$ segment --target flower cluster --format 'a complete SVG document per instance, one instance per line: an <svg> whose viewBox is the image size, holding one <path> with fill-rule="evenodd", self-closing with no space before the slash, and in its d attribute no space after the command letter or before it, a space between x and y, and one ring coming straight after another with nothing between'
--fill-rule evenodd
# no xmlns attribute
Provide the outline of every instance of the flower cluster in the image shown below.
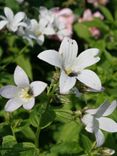
<svg viewBox="0 0 117 156"><path fill-rule="evenodd" d="M101 59L98 55L100 51L96 48L91 48L84 51L77 56L78 50L78 46L76 41L66 37L67 38L64 38L61 44L58 52L54 50L48 50L41 52L38 56L38 58L56 67L60 68L60 72L59 89L61 94L68 94L71 89L75 86L76 80L80 81L82 83L89 88L89 90L100 92L102 89L101 81L100 80L96 73L86 68L96 63ZM45 89L47 86L47 84L43 82L39 81L35 81L30 84L29 85L29 80L26 74L22 68L18 66L17 66L14 72L14 81L16 85L17 86L9 85L8 85L0 89L0 95L4 97L9 99L5 106L5 111L11 112L16 110L17 109L23 105L24 109L31 110L35 103L35 97L42 93ZM115 110L117 106L117 102L115 101L114 101L110 104L109 102L105 101L99 108L95 109L89 109L85 110L84 114L81 118L82 124L83 122L86 126L85 130L89 132L95 134L97 145L97 147L101 146L104 142L104 135L101 130L104 130L108 132L117 132L117 123L111 119L107 117L109 115Z"/></svg>
<svg viewBox="0 0 117 156"><path fill-rule="evenodd" d="M66 36L71 37L72 33L72 25L74 21L74 15L70 9L66 8L61 10L58 8L54 8L50 10L44 7L40 7L39 12L39 20L33 19L29 19L24 12L18 12L15 16L11 9L5 6L4 11L5 16L0 16L0 17L2 20L0 22L0 30L4 29L2 28L7 28L8 30L12 32L16 32L16 33L29 41L30 45L34 45L33 44L32 40L34 40L40 45L41 45L45 42L44 41L45 36L48 36L50 38L55 38L61 40Z"/></svg>
<svg viewBox="0 0 117 156"><path fill-rule="evenodd" d="M47 108L53 93L65 95L74 92L79 99L80 91L79 86L86 88L86 91L99 92L103 92L103 87L99 76L92 70L88 68L94 65L100 61L99 49L95 48L89 48L78 54L79 51L77 42L69 37L73 36L72 35L72 25L75 19L75 17L71 9L67 8L62 9L58 8L54 8L49 10L44 7L40 7L38 20L34 19L29 19L24 12L19 12L15 14L13 12L10 8L6 7L5 6L4 11L5 16L0 16L0 30L7 30L20 36L27 40L33 47L33 40L37 42L37 44L42 45L44 42L46 37L57 40L62 41L59 50L57 51L53 49L45 50L38 54L39 61L44 61L60 70L57 70L58 81L54 90L51 85L49 89L53 91L50 98L47 90L48 99ZM4 86L0 89L0 95L8 100L4 108L6 112L12 112L23 106L23 109L30 110L34 107L35 103L35 98L43 92L47 87L47 83L40 81L35 81L30 83L27 75L23 69L18 65L17 65L14 72L14 81L15 85L11 85L11 84ZM82 124L87 132L94 134L96 141L96 146L99 147L103 145L105 138L103 131L105 131L113 133L117 132L117 123L113 120L107 117L113 113L117 107L117 102L115 99L111 104L107 100L96 109L88 109L90 108L80 110L79 116L78 116ZM92 13L90 9L85 9L83 16L78 19L78 22L92 21L95 18L104 19L103 15L99 12ZM89 28L89 30L94 37L98 38L101 34L100 30L94 26ZM105 5L108 1L94 0L87 0L88 3L93 3L96 7L99 3ZM106 153L114 154L114 151L108 150L106 149L102 151ZM23 0L15 0L19 3L23 3Z"/></svg>

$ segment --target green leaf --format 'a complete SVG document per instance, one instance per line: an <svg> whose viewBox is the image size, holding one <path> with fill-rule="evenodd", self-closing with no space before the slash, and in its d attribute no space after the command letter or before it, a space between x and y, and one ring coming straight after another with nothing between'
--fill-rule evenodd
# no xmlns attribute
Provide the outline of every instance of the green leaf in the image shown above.
<svg viewBox="0 0 117 156"><path fill-rule="evenodd" d="M44 128L48 126L54 121L56 116L55 112L51 109L47 109L41 116L40 123L40 127L43 128Z"/></svg>
<svg viewBox="0 0 117 156"><path fill-rule="evenodd" d="M15 144L10 148L6 147L8 148L3 148L1 149L2 153L2 156L17 156L15 155L20 156L39 156L39 151L35 146L35 145L29 142L24 142L26 143L21 143Z"/></svg>
<svg viewBox="0 0 117 156"><path fill-rule="evenodd" d="M92 147L92 143L88 137L84 135L80 135L82 136L80 138L83 149L87 152L85 153L90 153Z"/></svg>
<svg viewBox="0 0 117 156"><path fill-rule="evenodd" d="M81 128L80 125L79 125L73 121L69 122L65 124L61 127L60 126L60 131L57 135L56 137L57 137L56 141L57 139L57 142L62 142L60 141L65 142L78 141L79 135L81 129L79 128Z"/></svg>
<svg viewBox="0 0 117 156"><path fill-rule="evenodd" d="M16 0L12 0L8 1L10 0L5 0L6 6L11 8L17 10L19 9L19 5L17 1Z"/></svg>
<svg viewBox="0 0 117 156"><path fill-rule="evenodd" d="M91 21L83 22L84 25L88 27L94 27L98 28L103 31L105 32L109 31L109 27L101 20L97 18L95 18L95 19Z"/></svg>
<svg viewBox="0 0 117 156"><path fill-rule="evenodd" d="M30 119L29 123L30 122L32 126L37 127L39 126L41 114L44 112L44 109L42 105L40 104L36 106L35 106L33 110L31 111L30 116L30 117L29 121Z"/></svg>
<svg viewBox="0 0 117 156"><path fill-rule="evenodd" d="M32 127L26 126L20 131L25 135L25 137L30 139L33 140L35 139L35 135L32 129L30 128Z"/></svg>
<svg viewBox="0 0 117 156"><path fill-rule="evenodd" d="M78 142L73 142L69 141L71 142L66 142L57 144L55 145L51 148L51 152L57 154L55 153L60 154L71 154L69 155L73 154L77 154L81 152L82 150L83 149L79 146Z"/></svg>
<svg viewBox="0 0 117 156"><path fill-rule="evenodd" d="M90 46L93 47L100 49L100 52L104 51L106 47L106 43L105 40L100 40L102 39L96 41L92 41L90 44Z"/></svg>
<svg viewBox="0 0 117 156"><path fill-rule="evenodd" d="M9 135L4 137L3 136L3 140L2 147L11 147L15 144L17 143L16 138L13 136Z"/></svg>
<svg viewBox="0 0 117 156"><path fill-rule="evenodd" d="M111 12L106 8L108 7L100 6L99 7L99 8L103 14L106 18L107 20L112 21L114 20L112 15Z"/></svg>
<svg viewBox="0 0 117 156"><path fill-rule="evenodd" d="M21 143L14 146L14 151L15 149L14 154L16 154L15 150L16 151L19 151L19 156L39 156L39 151L35 146L34 144L27 142L23 143Z"/></svg>
<svg viewBox="0 0 117 156"><path fill-rule="evenodd" d="M30 78L31 80L32 78L32 68L29 57L24 55L20 55L15 59L17 60L15 60L17 64L23 68L23 69L27 74Z"/></svg>
<svg viewBox="0 0 117 156"><path fill-rule="evenodd" d="M78 23L74 25L74 30L78 36L82 38L87 40L88 39L91 37L91 34L88 28L88 27L81 23Z"/></svg>

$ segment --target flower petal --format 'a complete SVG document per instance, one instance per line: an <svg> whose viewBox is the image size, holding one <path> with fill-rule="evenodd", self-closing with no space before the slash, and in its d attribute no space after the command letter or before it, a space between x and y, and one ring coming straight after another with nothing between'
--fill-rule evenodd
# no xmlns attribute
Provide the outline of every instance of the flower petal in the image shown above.
<svg viewBox="0 0 117 156"><path fill-rule="evenodd" d="M42 45L44 43L44 39L45 39L43 34L39 36L36 40L39 45Z"/></svg>
<svg viewBox="0 0 117 156"><path fill-rule="evenodd" d="M4 8L4 12L6 16L8 21L11 22L13 21L14 16L13 12L10 8L6 7Z"/></svg>
<svg viewBox="0 0 117 156"><path fill-rule="evenodd" d="M97 147L99 147L103 144L105 140L104 135L101 130L99 130L95 132L96 141L97 143Z"/></svg>
<svg viewBox="0 0 117 156"><path fill-rule="evenodd" d="M31 83L30 86L33 92L33 96L35 97L39 95L44 91L47 86L47 84L41 81L35 81Z"/></svg>
<svg viewBox="0 0 117 156"><path fill-rule="evenodd" d="M96 73L93 72L93 71L86 69L88 70L84 70L79 73L77 77L77 79L83 83L87 86L93 89L98 90L100 91L102 87L101 84L101 82L99 78L96 74Z"/></svg>
<svg viewBox="0 0 117 156"><path fill-rule="evenodd" d="M61 55L63 59L64 67L67 68L71 67L73 65L74 61L76 58L78 51L78 46L76 41L69 38L65 37L62 42L60 46L59 52Z"/></svg>
<svg viewBox="0 0 117 156"><path fill-rule="evenodd" d="M59 53L57 51L53 50L47 50L43 52L38 55L37 57L42 60L48 63L57 67L61 68L61 63L62 65L61 61L61 57Z"/></svg>
<svg viewBox="0 0 117 156"><path fill-rule="evenodd" d="M66 75L64 71L61 72L59 83L60 91L61 95L62 94L68 93L70 89L74 86L76 82L76 78L74 77L70 77Z"/></svg>
<svg viewBox="0 0 117 156"><path fill-rule="evenodd" d="M95 113L96 118L100 118L102 115L103 117L103 115L110 105L111 104L107 101L106 101L102 104L101 104L97 110L96 115Z"/></svg>
<svg viewBox="0 0 117 156"><path fill-rule="evenodd" d="M35 102L35 98L31 98L28 102L23 104L24 109L28 110L32 109L33 105L34 107Z"/></svg>
<svg viewBox="0 0 117 156"><path fill-rule="evenodd" d="M9 100L8 101L5 106L5 111L9 112L13 112L14 111L20 107L22 106L22 101L18 98L14 98Z"/></svg>
<svg viewBox="0 0 117 156"><path fill-rule="evenodd" d="M91 116L93 115L87 114L86 115L85 114L81 120L86 126L86 128L85 128L88 132L93 133L93 118L95 117Z"/></svg>
<svg viewBox="0 0 117 156"><path fill-rule="evenodd" d="M112 114L112 112L116 109L117 105L117 101L115 99L109 106L104 113L103 116L107 116L111 114Z"/></svg>
<svg viewBox="0 0 117 156"><path fill-rule="evenodd" d="M113 120L109 118L105 117L102 117L98 119L99 123L99 125L100 129L104 130L108 132L117 132L117 123Z"/></svg>
<svg viewBox="0 0 117 156"><path fill-rule="evenodd" d="M55 31L53 27L51 26L53 25L47 25L49 26L45 27L43 33L46 35L54 35L55 33Z"/></svg>
<svg viewBox="0 0 117 156"><path fill-rule="evenodd" d="M16 84L16 85L20 86L20 87L29 85L29 80L26 74L23 69L19 66L17 66L14 72L14 80Z"/></svg>
<svg viewBox="0 0 117 156"><path fill-rule="evenodd" d="M81 53L80 54L77 59L74 65L74 70L76 71L80 71L87 67L88 67L98 62L100 59L97 55L98 55L99 51L99 49L95 48L90 48L92 49L88 49L84 51Z"/></svg>
<svg viewBox="0 0 117 156"><path fill-rule="evenodd" d="M4 28L3 27L9 22L5 20L1 20L3 21L0 21L0 30Z"/></svg>
<svg viewBox="0 0 117 156"><path fill-rule="evenodd" d="M14 24L17 24L24 19L25 15L25 13L23 12L18 12L14 17Z"/></svg>
<svg viewBox="0 0 117 156"><path fill-rule="evenodd" d="M18 88L16 86L8 85L6 86L2 88L1 87L0 95L4 97L9 99L15 97L16 96L18 92Z"/></svg>
<svg viewBox="0 0 117 156"><path fill-rule="evenodd" d="M84 112L94 115L97 111L97 109L89 109Z"/></svg>

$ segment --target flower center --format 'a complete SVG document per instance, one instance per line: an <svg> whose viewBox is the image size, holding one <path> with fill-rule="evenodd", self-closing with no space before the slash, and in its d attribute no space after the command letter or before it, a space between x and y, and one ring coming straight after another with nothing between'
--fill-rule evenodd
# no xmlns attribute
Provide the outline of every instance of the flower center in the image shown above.
<svg viewBox="0 0 117 156"><path fill-rule="evenodd" d="M41 35L43 33L40 31L35 31L35 36L37 36L37 37Z"/></svg>
<svg viewBox="0 0 117 156"><path fill-rule="evenodd" d="M19 96L21 96L19 97L25 100L30 100L28 99L32 98L33 94L31 88L27 87L26 88L22 88Z"/></svg>
<svg viewBox="0 0 117 156"><path fill-rule="evenodd" d="M68 76L73 77L78 75L78 73L74 72L71 68L67 68L66 70L65 68L65 72Z"/></svg>

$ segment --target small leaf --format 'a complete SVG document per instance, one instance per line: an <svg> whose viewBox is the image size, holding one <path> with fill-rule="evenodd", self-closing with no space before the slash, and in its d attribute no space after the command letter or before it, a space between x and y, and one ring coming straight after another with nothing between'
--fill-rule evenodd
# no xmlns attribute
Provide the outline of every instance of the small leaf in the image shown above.
<svg viewBox="0 0 117 156"><path fill-rule="evenodd" d="M69 141L71 142L66 142L57 144L55 145L51 148L51 152L59 154L66 154L67 155L68 154L72 155L73 154L77 154L81 152L82 150L83 149L79 146L78 142L73 142Z"/></svg>
<svg viewBox="0 0 117 156"><path fill-rule="evenodd" d="M27 57L23 55L19 55L16 59L17 60L15 60L17 64L23 68L23 69L27 74L30 78L31 80L32 78L32 69L29 57Z"/></svg>
<svg viewBox="0 0 117 156"><path fill-rule="evenodd" d="M43 128L44 128L50 125L54 120L56 116L55 112L51 109L47 109L41 116L40 123L40 127Z"/></svg>
<svg viewBox="0 0 117 156"><path fill-rule="evenodd" d="M99 8L103 14L106 18L107 20L112 21L113 21L113 17L111 13L107 8L108 7L100 6L99 7Z"/></svg>
<svg viewBox="0 0 117 156"><path fill-rule="evenodd" d="M85 153L90 153L92 147L92 143L88 137L84 135L81 135L80 140L81 138L81 142L83 149L87 152Z"/></svg>
<svg viewBox="0 0 117 156"><path fill-rule="evenodd" d="M57 142L62 142L60 141L64 142L73 141L77 141L79 137L80 129L81 128L80 125L79 125L73 121L70 122L65 124L61 127L60 132L61 133L58 133L56 137L57 137L56 141L57 139Z"/></svg>
<svg viewBox="0 0 117 156"><path fill-rule="evenodd" d="M81 23L78 23L74 25L74 29L77 35L82 38L87 40L88 39L91 37L91 34L88 28L88 27Z"/></svg>
<svg viewBox="0 0 117 156"><path fill-rule="evenodd" d="M35 135L32 129L30 128L32 127L26 126L20 131L25 135L25 137L30 139L33 140L35 139Z"/></svg>

